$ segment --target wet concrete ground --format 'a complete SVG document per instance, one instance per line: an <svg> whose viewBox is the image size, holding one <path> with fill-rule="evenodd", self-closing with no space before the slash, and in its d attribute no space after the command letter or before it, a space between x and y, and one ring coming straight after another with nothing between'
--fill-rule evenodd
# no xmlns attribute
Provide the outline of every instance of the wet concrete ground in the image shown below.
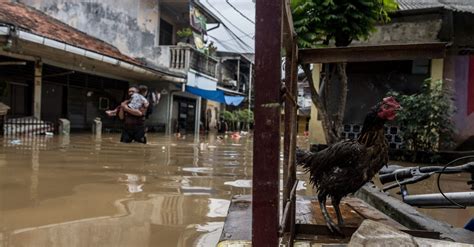
<svg viewBox="0 0 474 247"><path fill-rule="evenodd" d="M229 138L221 140L212 135L197 141L191 138L181 139L159 135L149 135L149 145L118 143L119 134L104 135L99 140L87 134L68 137L47 137L0 139L0 246L210 246L214 246L219 239L231 196L251 193L252 159L252 139L246 137L236 140ZM440 211L440 218L464 223L473 211ZM298 193L312 195L311 189L300 185ZM453 179L450 184L462 184L459 180Z"/></svg>

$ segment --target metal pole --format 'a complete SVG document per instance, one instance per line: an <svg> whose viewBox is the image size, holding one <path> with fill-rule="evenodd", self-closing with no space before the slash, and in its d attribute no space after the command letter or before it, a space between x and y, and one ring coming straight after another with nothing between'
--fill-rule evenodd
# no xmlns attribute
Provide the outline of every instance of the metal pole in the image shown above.
<svg viewBox="0 0 474 247"><path fill-rule="evenodd" d="M288 183L289 162L291 139L292 129L292 108L297 107L291 103L289 99L285 100L284 111L284 142L283 153L284 151L283 160L283 185L284 183L283 192L283 200L284 204L289 201L289 196L292 185ZM290 94L293 92L289 91L292 89L291 82L291 76L292 54L288 50L285 59L285 86L288 90L285 94ZM288 96L286 98L290 97L290 95L286 95Z"/></svg>
<svg viewBox="0 0 474 247"><path fill-rule="evenodd" d="M248 93L248 110L251 111L251 96L252 88L253 72L252 74L253 67L252 63L250 63L249 68L249 76Z"/></svg>
<svg viewBox="0 0 474 247"><path fill-rule="evenodd" d="M240 60L239 58L237 61L237 90L235 91L240 92L240 63L241 65Z"/></svg>
<svg viewBox="0 0 474 247"><path fill-rule="evenodd" d="M255 125L253 155L252 224L252 245L261 247L268 246L274 247L279 245L278 231L279 227L279 164L280 142L280 104L281 58L280 54L281 48L281 39L282 1L268 0L258 0L256 4L256 53L255 66L256 74L255 95Z"/></svg>

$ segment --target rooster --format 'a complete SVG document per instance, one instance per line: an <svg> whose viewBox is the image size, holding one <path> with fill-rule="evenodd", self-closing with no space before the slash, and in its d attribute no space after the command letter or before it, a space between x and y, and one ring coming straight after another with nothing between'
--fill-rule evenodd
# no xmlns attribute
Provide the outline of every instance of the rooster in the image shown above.
<svg viewBox="0 0 474 247"><path fill-rule="evenodd" d="M347 140L338 142L319 152L314 153L296 148L296 160L297 164L303 167L310 175L310 182L314 186L318 193L318 199L322 214L328 227L331 231L342 235L340 227L344 225L339 206L341 199L349 194L355 193L359 189L366 183L371 180L376 173L388 162L388 144L385 138L384 131L384 124L388 121L395 120L397 111L402 108L399 103L392 97L387 97L371 109L365 118L362 130L357 140ZM338 225L336 225L330 217L326 207L326 201L328 197L330 198L337 217Z"/></svg>

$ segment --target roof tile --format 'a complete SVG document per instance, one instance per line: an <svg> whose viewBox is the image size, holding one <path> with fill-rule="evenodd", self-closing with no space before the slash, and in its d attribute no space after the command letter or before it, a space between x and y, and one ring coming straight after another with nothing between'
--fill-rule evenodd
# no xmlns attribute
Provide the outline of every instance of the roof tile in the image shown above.
<svg viewBox="0 0 474 247"><path fill-rule="evenodd" d="M455 11L474 13L474 0L396 0L399 4L399 8L401 11L408 10L424 9L431 8L435 8L439 7Z"/></svg>
<svg viewBox="0 0 474 247"><path fill-rule="evenodd" d="M75 46L121 60L135 64L140 65L138 61L121 53L118 49L110 44L103 41L78 30L38 10L20 3L0 2L0 23L9 24L16 26L26 31Z"/></svg>

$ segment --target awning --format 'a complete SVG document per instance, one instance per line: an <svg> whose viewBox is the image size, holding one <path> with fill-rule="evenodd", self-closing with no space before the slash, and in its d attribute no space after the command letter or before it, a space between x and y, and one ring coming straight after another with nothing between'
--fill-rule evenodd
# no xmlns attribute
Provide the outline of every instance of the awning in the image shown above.
<svg viewBox="0 0 474 247"><path fill-rule="evenodd" d="M224 91L218 89L216 90L207 90L196 88L197 87L186 86L186 91L195 95L200 96L206 99L229 105L237 106L241 104L243 102L244 98L243 96L237 96L225 95Z"/></svg>

